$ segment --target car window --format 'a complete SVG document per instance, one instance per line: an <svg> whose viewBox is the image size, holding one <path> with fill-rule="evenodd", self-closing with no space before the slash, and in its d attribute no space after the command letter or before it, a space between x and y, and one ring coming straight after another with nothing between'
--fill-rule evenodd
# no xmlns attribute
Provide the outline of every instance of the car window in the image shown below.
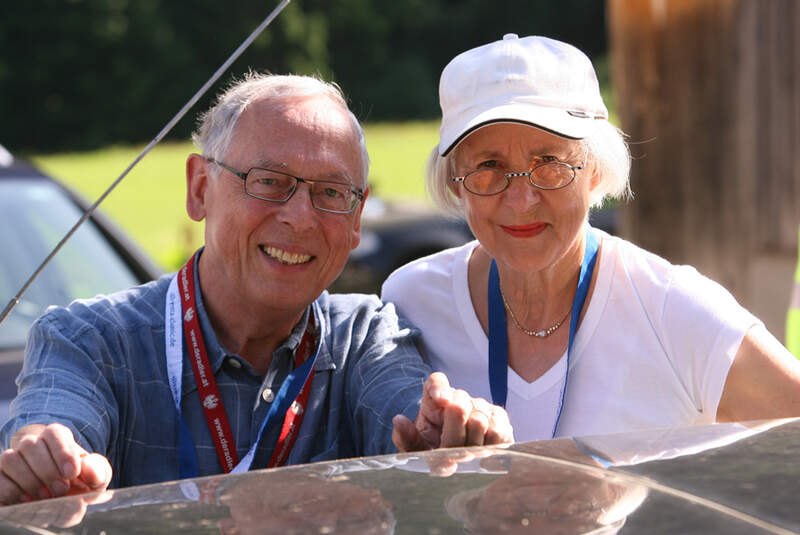
<svg viewBox="0 0 800 535"><path fill-rule="evenodd" d="M49 181L25 179L5 179L0 182L0 297L0 308L4 308L46 256L82 215L75 203L57 186ZM27 331L33 321L50 305L65 305L75 299L114 291L137 284L138 279L93 223L87 221L67 243L28 290L12 313L0 326L0 349L24 346Z"/></svg>

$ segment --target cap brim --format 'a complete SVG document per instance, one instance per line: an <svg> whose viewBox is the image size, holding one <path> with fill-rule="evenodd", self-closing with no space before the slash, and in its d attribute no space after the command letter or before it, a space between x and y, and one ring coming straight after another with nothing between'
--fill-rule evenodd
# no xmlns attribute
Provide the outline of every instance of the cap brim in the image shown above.
<svg viewBox="0 0 800 535"><path fill-rule="evenodd" d="M506 122L511 123L525 124L567 139L583 139L588 135L595 124L595 119L570 115L565 109L522 104L509 104L492 108L476 115L470 115L469 120L460 120L456 118L450 121L451 125L446 129L440 129L439 155L445 156L466 137L473 132L487 125Z"/></svg>

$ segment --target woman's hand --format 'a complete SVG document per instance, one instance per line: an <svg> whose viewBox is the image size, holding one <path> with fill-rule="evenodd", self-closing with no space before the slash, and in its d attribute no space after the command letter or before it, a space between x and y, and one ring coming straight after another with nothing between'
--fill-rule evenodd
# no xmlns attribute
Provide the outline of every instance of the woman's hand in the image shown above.
<svg viewBox="0 0 800 535"><path fill-rule="evenodd" d="M423 387L423 395L419 413L414 423L404 416L400 415L395 416L392 437L394 443L400 452L427 450L440 447L448 447L505 444L513 442L513 431L507 412L501 407L493 405L481 398L472 398L466 391L452 388L446 376L440 372L434 372L428 378Z"/></svg>

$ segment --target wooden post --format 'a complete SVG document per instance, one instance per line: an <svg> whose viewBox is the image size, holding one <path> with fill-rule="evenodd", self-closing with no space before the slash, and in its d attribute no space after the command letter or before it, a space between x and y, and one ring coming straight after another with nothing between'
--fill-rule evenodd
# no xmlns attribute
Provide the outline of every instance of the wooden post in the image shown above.
<svg viewBox="0 0 800 535"><path fill-rule="evenodd" d="M621 209L621 235L675 263L688 263L731 290L741 303L762 319L776 336L783 339L794 264L797 258L797 235L800 219L800 7L797 0L607 0L613 87L622 129L628 134L633 156L632 185L636 199Z"/></svg>

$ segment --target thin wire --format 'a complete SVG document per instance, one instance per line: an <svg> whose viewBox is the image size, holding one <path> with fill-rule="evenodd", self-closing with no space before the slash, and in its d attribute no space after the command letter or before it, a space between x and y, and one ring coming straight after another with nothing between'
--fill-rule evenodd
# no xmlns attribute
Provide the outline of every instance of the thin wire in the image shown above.
<svg viewBox="0 0 800 535"><path fill-rule="evenodd" d="M78 221L59 242L10 301L0 316L0 324L7 317L18 303L26 291L52 259L83 223L94 213L97 208L105 199L139 162L175 125L232 64L288 4L291 0L283 0L228 58L193 96L162 129L98 199L87 209Z"/></svg>

